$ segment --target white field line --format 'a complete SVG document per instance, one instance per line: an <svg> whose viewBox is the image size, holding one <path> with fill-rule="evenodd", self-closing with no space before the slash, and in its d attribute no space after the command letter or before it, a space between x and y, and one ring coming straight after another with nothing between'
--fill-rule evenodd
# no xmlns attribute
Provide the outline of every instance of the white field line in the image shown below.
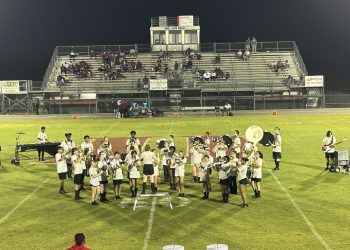
<svg viewBox="0 0 350 250"><path fill-rule="evenodd" d="M39 185L27 196L21 201L9 212L3 217L0 220L0 225L4 223L12 214L26 202L29 198L41 188L44 184L48 182L49 178L48 178L45 180Z"/></svg>
<svg viewBox="0 0 350 250"><path fill-rule="evenodd" d="M156 200L157 202L157 197L153 197L152 204L150 212L150 216L148 222L148 226L146 234L144 240L144 242L142 250L147 250L148 248L149 238L150 240L152 229L153 223L155 210Z"/></svg>
<svg viewBox="0 0 350 250"><path fill-rule="evenodd" d="M319 241L324 247L326 249L331 249L329 245L325 241L322 237L316 230L313 225L309 220L305 214L293 198L284 187L279 180L272 170L269 170L269 171L279 186L289 199L294 207L298 212L301 217L303 218L305 222L309 227L312 232Z"/></svg>

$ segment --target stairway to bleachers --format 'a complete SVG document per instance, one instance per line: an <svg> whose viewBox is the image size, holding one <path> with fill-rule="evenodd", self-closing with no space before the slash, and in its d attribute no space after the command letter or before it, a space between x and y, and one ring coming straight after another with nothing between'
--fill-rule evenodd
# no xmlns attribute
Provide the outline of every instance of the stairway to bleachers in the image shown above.
<svg viewBox="0 0 350 250"><path fill-rule="evenodd" d="M194 60L192 70L185 70L180 73L184 88L200 88L204 91L217 91L219 85L221 91L240 91L253 90L257 91L286 90L290 89L286 84L286 80L289 75L298 80L302 74L294 57L294 51L288 52L262 52L251 54L250 58L246 61L237 58L231 53L220 53L221 60L219 64L214 64L216 53L211 53L205 52L201 53L201 60ZM64 93L82 93L86 92L109 93L129 93L146 92L146 89L137 90L136 84L138 79L142 79L146 73L148 77L165 78L170 78L176 61L180 64L184 57L182 53L176 53L170 54L168 59L163 59L163 65L168 64L169 70L169 74L160 73L156 73L150 70L155 66L158 56L156 53L140 53L135 57L126 56L128 63L132 60L141 62L144 70L140 72L135 71L122 73L124 78L108 81L103 81L103 75L98 70L102 63L102 57L76 56L76 62L84 61L88 63L94 75L92 78L81 78L72 74L67 74L69 82L64 85ZM212 71L218 66L224 73L228 72L230 76L229 80L211 81L207 82L194 77L196 66L199 70ZM58 57L49 77L46 88L48 92L60 92L56 79L60 72L60 66L65 62L70 60L69 55ZM289 68L278 73L273 72L269 64L288 60Z"/></svg>

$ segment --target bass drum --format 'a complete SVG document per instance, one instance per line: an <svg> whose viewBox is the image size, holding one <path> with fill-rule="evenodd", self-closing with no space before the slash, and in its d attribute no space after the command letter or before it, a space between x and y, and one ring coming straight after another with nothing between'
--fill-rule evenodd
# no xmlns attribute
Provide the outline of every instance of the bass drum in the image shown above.
<svg viewBox="0 0 350 250"><path fill-rule="evenodd" d="M230 148L232 146L233 142L232 138L228 135L223 135L222 138L223 141L228 148Z"/></svg>
<svg viewBox="0 0 350 250"><path fill-rule="evenodd" d="M164 139L157 140L156 142L156 146L159 148L157 149L161 149L164 148L165 144L165 143L167 140L163 138Z"/></svg>
<svg viewBox="0 0 350 250"><path fill-rule="evenodd" d="M204 144L204 139L202 137L198 136L194 136L192 139L192 143L195 144L196 142L202 145Z"/></svg>

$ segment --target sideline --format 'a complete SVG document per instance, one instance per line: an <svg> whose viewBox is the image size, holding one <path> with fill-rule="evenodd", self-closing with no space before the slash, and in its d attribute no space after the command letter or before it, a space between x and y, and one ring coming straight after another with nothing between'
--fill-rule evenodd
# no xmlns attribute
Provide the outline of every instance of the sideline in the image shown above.
<svg viewBox="0 0 350 250"><path fill-rule="evenodd" d="M275 180L279 186L289 199L294 207L298 212L300 216L304 219L305 222L309 227L312 232L319 241L324 247L325 249L329 250L331 249L329 245L325 241L322 237L316 230L313 225L309 220L305 214L293 198L284 187L281 183L277 177L273 172L273 171L269 169L269 171L272 176Z"/></svg>
<svg viewBox="0 0 350 250"><path fill-rule="evenodd" d="M27 201L31 196L35 193L46 183L47 183L50 178L48 178L45 180L39 185L27 196L21 201L9 212L3 217L0 220L0 225L4 223L11 215Z"/></svg>

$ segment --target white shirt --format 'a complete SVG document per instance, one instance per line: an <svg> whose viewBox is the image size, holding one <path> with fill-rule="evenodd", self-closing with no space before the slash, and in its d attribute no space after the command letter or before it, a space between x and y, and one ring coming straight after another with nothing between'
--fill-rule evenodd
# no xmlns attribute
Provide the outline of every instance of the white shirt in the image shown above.
<svg viewBox="0 0 350 250"><path fill-rule="evenodd" d="M241 149L240 151L241 142L240 138L238 136L234 138L233 142L233 146L232 146L235 153L240 153Z"/></svg>
<svg viewBox="0 0 350 250"><path fill-rule="evenodd" d="M74 175L81 174L83 173L83 170L85 166L85 162L83 161L78 162L78 160L77 162L79 156L77 155L72 155L71 159L72 159L73 164L74 168Z"/></svg>
<svg viewBox="0 0 350 250"><path fill-rule="evenodd" d="M62 154L58 153L55 156L55 158L57 166L57 173L63 173L67 172L67 166L65 158L62 159Z"/></svg>
<svg viewBox="0 0 350 250"><path fill-rule="evenodd" d="M93 177L93 175L97 175L98 173L98 169L94 167L92 167L89 169L90 183L93 186L98 186L100 184L99 181L99 177Z"/></svg>
<svg viewBox="0 0 350 250"><path fill-rule="evenodd" d="M72 141L63 141L60 146L63 147L65 153L70 153L71 150L75 147L75 143Z"/></svg>
<svg viewBox="0 0 350 250"><path fill-rule="evenodd" d="M225 144L217 144L214 148L214 150L213 150L215 153L216 158L221 157L221 158L225 156L226 155L227 147Z"/></svg>
<svg viewBox="0 0 350 250"><path fill-rule="evenodd" d="M99 175L99 181L107 181L108 179L108 166L106 162L104 161L98 161L97 163L97 167L103 171L101 175L100 177Z"/></svg>
<svg viewBox="0 0 350 250"><path fill-rule="evenodd" d="M45 132L42 132L40 131L37 136L38 142L39 143L46 143L48 138Z"/></svg>
<svg viewBox="0 0 350 250"><path fill-rule="evenodd" d="M135 144L135 145L140 146L141 144L138 138L134 137L136 138L131 138L127 139L126 144L126 146L129 146L130 145L130 141L132 141L133 140Z"/></svg>
<svg viewBox="0 0 350 250"><path fill-rule="evenodd" d="M110 163L112 171L113 171L113 180L122 180L123 178L122 165L120 161L120 160L113 159Z"/></svg>
<svg viewBox="0 0 350 250"><path fill-rule="evenodd" d="M146 151L141 153L141 160L142 160L144 164L155 164L157 162L157 158L154 153L155 152L150 151Z"/></svg>
<svg viewBox="0 0 350 250"><path fill-rule="evenodd" d="M260 158L257 159L257 164L256 164L257 166L252 168L252 178L262 178L262 168L263 160Z"/></svg>
<svg viewBox="0 0 350 250"><path fill-rule="evenodd" d="M238 167L237 178L239 182L241 180L247 178L247 174L248 164L246 163Z"/></svg>
<svg viewBox="0 0 350 250"><path fill-rule="evenodd" d="M334 153L335 151L335 147L333 146L336 142L336 138L332 135L333 136L327 137L327 136L323 138L322 143L323 145L328 146L329 146L326 151L328 153Z"/></svg>
<svg viewBox="0 0 350 250"><path fill-rule="evenodd" d="M203 154L200 149L195 149L197 148L193 147L190 150L190 152L193 156L193 165L198 165L200 164L202 160Z"/></svg>
<svg viewBox="0 0 350 250"><path fill-rule="evenodd" d="M274 142L275 146L274 145L272 149L273 151L274 152L281 152L281 149L282 139L280 135L281 134L275 134L274 138Z"/></svg>
<svg viewBox="0 0 350 250"><path fill-rule="evenodd" d="M224 107L225 110L231 110L232 106L228 103L229 104L225 104Z"/></svg>
<svg viewBox="0 0 350 250"><path fill-rule="evenodd" d="M161 149L162 161L162 165L165 165L163 166L167 165L167 160L171 158L168 156L169 149L170 148L163 148ZM167 149L168 151L166 151Z"/></svg>
<svg viewBox="0 0 350 250"><path fill-rule="evenodd" d="M219 179L223 180L228 178L229 177L230 169L230 164L229 162L227 163L222 163L222 164L219 168L218 175Z"/></svg>
<svg viewBox="0 0 350 250"><path fill-rule="evenodd" d="M94 148L92 143L90 142L86 142L84 141L81 145L81 151L87 154L89 154L93 152Z"/></svg>

